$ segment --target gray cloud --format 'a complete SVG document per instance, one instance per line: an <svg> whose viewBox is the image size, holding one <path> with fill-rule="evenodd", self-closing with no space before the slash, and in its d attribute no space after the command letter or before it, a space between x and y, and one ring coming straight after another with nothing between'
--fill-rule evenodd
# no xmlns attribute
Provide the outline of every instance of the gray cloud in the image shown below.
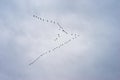
<svg viewBox="0 0 120 80"><path fill-rule="evenodd" d="M119 21L119 1L115 0L105 0L103 1L93 0L48 0L41 1L39 0L23 0L19 1L13 0L9 1L5 0L0 2L1 11L0 14L0 79L5 80L119 80L120 71L119 66L120 68L119 59L120 42ZM51 41L53 39L57 31L57 27L51 24L47 24L32 17L33 13L43 18L52 20L56 20L60 22L69 32L76 32L80 34L79 38L66 45L52 53L48 54L41 58L34 64L30 66L27 65L34 59L42 52L54 46L55 43ZM55 34L50 34L54 32Z"/></svg>

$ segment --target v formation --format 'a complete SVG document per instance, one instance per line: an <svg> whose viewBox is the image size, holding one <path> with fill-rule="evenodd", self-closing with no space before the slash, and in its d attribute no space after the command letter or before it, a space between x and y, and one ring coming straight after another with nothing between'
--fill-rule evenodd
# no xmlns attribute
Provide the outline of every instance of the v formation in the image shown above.
<svg viewBox="0 0 120 80"><path fill-rule="evenodd" d="M53 24L59 27L59 31L60 29L64 34L69 35L72 37L70 38L69 39L65 41L53 48L46 51L42 53L37 57L30 63L28 64L30 65L34 64L39 58L49 53L53 53L51 52L55 51L65 45L78 38L80 35L76 34L69 33L59 24L60 23L52 20L50 20L43 18L42 18L36 15L33 15L33 18L35 18L41 21ZM62 36L59 34L57 34L58 37L53 40L56 41Z"/></svg>

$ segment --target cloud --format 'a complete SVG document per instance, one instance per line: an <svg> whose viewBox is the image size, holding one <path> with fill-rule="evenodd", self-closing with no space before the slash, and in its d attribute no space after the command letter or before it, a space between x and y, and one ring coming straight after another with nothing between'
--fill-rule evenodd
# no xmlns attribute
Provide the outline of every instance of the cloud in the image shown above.
<svg viewBox="0 0 120 80"><path fill-rule="evenodd" d="M119 66L120 68L119 59L120 42L119 33L120 35L119 28L119 6L119 1L115 0L105 0L103 1L93 0L48 0L41 1L39 0L19 0L21 1L11 0L12 1L5 0L3 1L1 0L0 5L1 9L0 16L0 79L5 80L62 80L119 80L120 71ZM33 19L33 14L37 15L45 19L58 21L68 32L81 34L79 38L66 45L55 51L42 57L35 63L31 66L27 65L43 52L53 47L58 44L53 41L57 33L60 33L57 26L52 24L47 23L34 18Z"/></svg>

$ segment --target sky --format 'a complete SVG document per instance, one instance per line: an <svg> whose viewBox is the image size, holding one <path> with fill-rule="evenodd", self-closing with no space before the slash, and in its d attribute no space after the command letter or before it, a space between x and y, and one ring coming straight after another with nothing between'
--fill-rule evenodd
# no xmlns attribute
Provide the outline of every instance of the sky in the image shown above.
<svg viewBox="0 0 120 80"><path fill-rule="evenodd" d="M0 0L0 80L120 80L120 21L120 0ZM47 52L57 46L70 39L72 39L69 43L65 44L59 48L54 51L52 51L39 58L36 62L31 65L28 65L31 63L39 56L43 53ZM63 31L59 30L58 22L69 34L65 34ZM76 34L80 36L75 39L71 38L71 34ZM49 21L55 21L55 24ZM41 18L45 20L44 21L39 19ZM59 38L58 41L54 39ZM36 15L37 18L32 16ZM45 21L47 20L50 22Z"/></svg>

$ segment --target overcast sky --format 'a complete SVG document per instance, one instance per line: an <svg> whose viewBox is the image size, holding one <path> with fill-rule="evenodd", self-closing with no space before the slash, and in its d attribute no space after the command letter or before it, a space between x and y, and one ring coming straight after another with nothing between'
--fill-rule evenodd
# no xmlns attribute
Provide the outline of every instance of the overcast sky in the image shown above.
<svg viewBox="0 0 120 80"><path fill-rule="evenodd" d="M120 0L0 0L0 80L120 80ZM37 57L41 54L49 50L70 38L69 34L66 34L59 30L58 25L48 22L39 20L32 15L36 15L46 20L52 20L60 23L64 29L70 33L81 35L74 40L54 51L39 58L35 63L30 66L28 64L32 62ZM55 38L58 37L57 34L60 34L60 39L55 42Z"/></svg>

